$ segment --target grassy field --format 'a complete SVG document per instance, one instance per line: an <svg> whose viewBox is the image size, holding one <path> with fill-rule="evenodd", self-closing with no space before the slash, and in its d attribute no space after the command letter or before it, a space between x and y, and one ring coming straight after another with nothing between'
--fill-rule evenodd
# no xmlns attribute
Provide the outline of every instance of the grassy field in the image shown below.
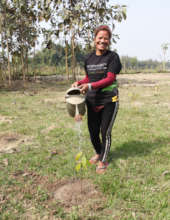
<svg viewBox="0 0 170 220"><path fill-rule="evenodd" d="M21 82L16 82L12 89L0 88L0 220L7 220L48 220L113 220L170 220L170 214L170 102L169 98L170 90L170 74L146 74L119 75L120 107L112 133L112 145L109 157L109 166L105 175L96 175L94 166L88 166L87 170L75 172L75 155L82 150L88 160L94 153L89 139L85 116L82 123L78 125L68 115L64 98L65 92L70 85L64 82L58 82L50 81L46 82L28 83L23 87Z"/></svg>

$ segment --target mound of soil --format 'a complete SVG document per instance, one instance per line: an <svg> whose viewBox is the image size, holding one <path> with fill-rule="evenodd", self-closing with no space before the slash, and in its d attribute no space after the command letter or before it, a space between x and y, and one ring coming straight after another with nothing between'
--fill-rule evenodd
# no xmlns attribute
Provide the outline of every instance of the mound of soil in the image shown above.
<svg viewBox="0 0 170 220"><path fill-rule="evenodd" d="M75 180L68 180L58 186L57 187L53 194L55 200L63 204L66 209L69 209L73 207L74 206L78 206L82 208L90 206L93 206L95 208L94 206L101 206L98 204L101 203L102 193L98 191L96 187L90 181L86 179L77 179ZM102 199L103 202L105 200L103 199Z"/></svg>

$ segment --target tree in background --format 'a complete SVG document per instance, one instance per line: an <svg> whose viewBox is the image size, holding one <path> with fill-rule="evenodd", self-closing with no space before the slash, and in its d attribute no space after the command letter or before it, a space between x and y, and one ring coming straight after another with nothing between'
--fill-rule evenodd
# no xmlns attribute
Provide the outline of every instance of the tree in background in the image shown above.
<svg viewBox="0 0 170 220"><path fill-rule="evenodd" d="M56 44L52 43L50 51L46 48L43 49L35 54L35 57L29 59L29 64L37 69L39 68L44 71L40 74L47 75L47 73L45 73L46 70L49 66L49 70L53 68L53 69L56 68L56 74L64 75L65 73L65 57L64 55L65 51L65 47L64 45ZM122 56L121 59L122 65L123 67L121 72L124 73L139 73L145 71L151 71L151 72L155 71L160 72L161 70L162 63L151 59L147 60L143 60L141 61L136 58L137 57ZM84 60L87 53L87 51L80 45L82 44L78 44L76 48L76 59L77 65L79 68L79 75L84 72ZM72 59L71 58L71 48L69 45L68 50L68 65L71 66ZM166 63L166 66L168 66L168 63Z"/></svg>
<svg viewBox="0 0 170 220"><path fill-rule="evenodd" d="M1 33L0 31L1 39L1 48L4 59L7 57L8 59L8 74L9 84L11 84L11 74L12 76L11 63L13 68L13 76L15 72L14 70L15 62L17 64L20 63L21 66L20 71L22 74L24 81L28 70L28 58L29 52L35 45L39 32L38 25L37 27L38 10L36 6L36 1L28 0L12 0L14 1L6 0L1 0L0 5L0 10L2 18L1 19ZM19 58L20 62L15 61Z"/></svg>
<svg viewBox="0 0 170 220"><path fill-rule="evenodd" d="M55 1L51 0L50 10L51 12L51 16L49 19L51 23L52 27L51 31L48 30L48 36L51 35L51 38L54 34L58 39L58 37L63 38L64 43L65 47L65 61L66 72L68 68L68 45L70 45L71 51L71 68L72 76L75 80L76 76L75 70L76 68L76 56L75 52L78 46L80 41L85 45L86 45L87 49L91 49L91 43L93 40L93 34L94 30L100 23L110 24L114 29L115 25L115 21L121 22L123 18L126 19L126 6L114 5L110 4L108 0L71 0ZM115 40L116 35L113 35L113 40Z"/></svg>
<svg viewBox="0 0 170 220"><path fill-rule="evenodd" d="M161 46L162 51L163 55L162 68L163 71L166 71L166 66L167 52L169 44L170 43L163 43Z"/></svg>
<svg viewBox="0 0 170 220"><path fill-rule="evenodd" d="M8 81L10 86L11 84L11 67L10 56L10 52L11 48L10 45L12 45L12 38L10 34L11 32L11 24L13 17L11 16L11 12L9 7L8 6L8 2L4 0L2 0L0 3L0 14L1 12L0 20L0 24L1 38L2 58L5 63L6 58L7 60L8 66L7 64L8 72Z"/></svg>

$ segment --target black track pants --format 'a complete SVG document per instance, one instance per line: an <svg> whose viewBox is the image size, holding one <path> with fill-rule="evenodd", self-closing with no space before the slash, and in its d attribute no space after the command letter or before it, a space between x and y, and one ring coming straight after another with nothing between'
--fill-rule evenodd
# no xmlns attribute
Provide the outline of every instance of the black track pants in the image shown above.
<svg viewBox="0 0 170 220"><path fill-rule="evenodd" d="M100 161L105 162L108 154L110 150L111 144L111 133L112 129L118 110L118 108L119 104L117 100L116 102L112 102L105 105L103 109L98 112L95 112L92 107L88 102L87 105L88 125L91 141L97 154L100 154ZM101 139L100 137L101 134Z"/></svg>

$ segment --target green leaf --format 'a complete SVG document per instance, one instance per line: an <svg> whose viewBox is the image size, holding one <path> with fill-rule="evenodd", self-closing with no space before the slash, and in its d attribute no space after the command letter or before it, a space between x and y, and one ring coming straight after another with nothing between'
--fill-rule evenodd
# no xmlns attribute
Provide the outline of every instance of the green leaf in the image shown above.
<svg viewBox="0 0 170 220"><path fill-rule="evenodd" d="M105 14L105 9L103 8L99 8L98 11L99 15L102 16L103 16L104 12Z"/></svg>
<svg viewBox="0 0 170 220"><path fill-rule="evenodd" d="M110 18L110 17L106 15L106 18L109 22Z"/></svg>
<svg viewBox="0 0 170 220"><path fill-rule="evenodd" d="M59 29L62 29L64 27L63 23L59 23L58 26Z"/></svg>
<svg viewBox="0 0 170 220"><path fill-rule="evenodd" d="M117 4L117 5L112 6L114 7L112 8L117 9L121 6Z"/></svg>
<svg viewBox="0 0 170 220"><path fill-rule="evenodd" d="M90 162L88 161L90 160L86 160L86 166L91 166Z"/></svg>
<svg viewBox="0 0 170 220"><path fill-rule="evenodd" d="M82 160L81 162L84 168L87 168L87 160L85 156L84 157L83 155Z"/></svg>
<svg viewBox="0 0 170 220"><path fill-rule="evenodd" d="M81 165L82 164L78 163L75 168L75 169L78 173L81 168Z"/></svg>
<svg viewBox="0 0 170 220"><path fill-rule="evenodd" d="M126 9L127 8L123 7L122 12L123 17L125 20L127 16L126 13Z"/></svg>
<svg viewBox="0 0 170 220"><path fill-rule="evenodd" d="M75 160L78 161L82 155L84 153L80 152L75 156Z"/></svg>

